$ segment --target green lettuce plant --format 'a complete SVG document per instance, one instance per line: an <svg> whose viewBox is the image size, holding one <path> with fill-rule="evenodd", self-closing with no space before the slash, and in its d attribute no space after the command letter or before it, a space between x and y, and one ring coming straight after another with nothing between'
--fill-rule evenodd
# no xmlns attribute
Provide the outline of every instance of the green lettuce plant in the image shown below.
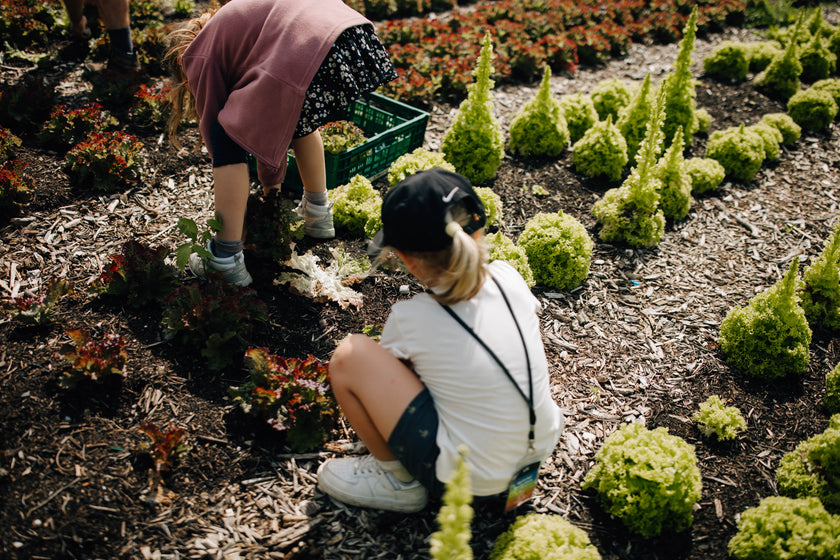
<svg viewBox="0 0 840 560"><path fill-rule="evenodd" d="M692 525L694 504L701 498L702 483L694 448L678 436L670 435L665 427L649 430L639 422L624 425L609 436L595 457L596 463L585 477L582 488L595 490L608 513L622 521L629 530L646 538L655 537L665 530L682 531Z"/></svg>
<svg viewBox="0 0 840 560"><path fill-rule="evenodd" d="M810 326L814 328L820 327L834 331L840 330L840 222L835 227L830 237L826 240L823 250L803 271L803 277L798 287L801 304Z"/></svg>
<svg viewBox="0 0 840 560"><path fill-rule="evenodd" d="M601 225L600 238L606 242L621 242L636 247L648 247L657 244L664 232L665 216L659 207L660 195L660 179L656 176L655 167L659 157L663 139L662 124L664 120L664 106L665 92L660 89L650 110L647 121L646 135L640 147L635 166L620 187L610 189L593 205L592 213Z"/></svg>
<svg viewBox="0 0 840 560"><path fill-rule="evenodd" d="M628 161L632 163L636 161L639 148L646 134L648 120L653 100L651 92L651 77L648 73L639 87L629 101L627 106L620 111L616 125L624 136L627 146Z"/></svg>
<svg viewBox="0 0 840 560"><path fill-rule="evenodd" d="M714 159L702 157L693 157L684 160L683 166L691 181L692 187L691 191L693 195L697 195L714 190L721 184L725 176L725 170L721 164Z"/></svg>
<svg viewBox="0 0 840 560"><path fill-rule="evenodd" d="M484 206L486 218L486 226L502 226L503 204L501 197L489 187L474 187L474 190Z"/></svg>
<svg viewBox="0 0 840 560"><path fill-rule="evenodd" d="M836 68L837 56L829 50L822 40L821 34L815 33L806 45L804 45L799 53L799 60L802 67L802 72L799 78L806 83L810 83L827 78L835 72Z"/></svg>
<svg viewBox="0 0 840 560"><path fill-rule="evenodd" d="M485 238L488 249L489 261L501 260L511 265L523 278L528 286L532 287L536 284L533 273L529 264L527 254L525 250L522 246L516 244L508 237L500 231L493 233L487 234Z"/></svg>
<svg viewBox="0 0 840 560"><path fill-rule="evenodd" d="M350 120L337 120L339 121L329 122L321 126L319 130L323 141L325 153L332 154L338 154L364 143L367 139L363 130Z"/></svg>
<svg viewBox="0 0 840 560"><path fill-rule="evenodd" d="M610 114L615 122L618 118L619 114L622 109L628 105L633 94L633 88L625 81L618 78L610 78L598 82L590 93L592 101L600 120L605 120Z"/></svg>
<svg viewBox="0 0 840 560"><path fill-rule="evenodd" d="M393 162L388 169L387 178L389 186L393 186L410 176L419 171L439 167L450 171L455 172L455 167L450 163L446 161L444 155L439 152L432 151L422 147L418 147L411 152L402 155Z"/></svg>
<svg viewBox="0 0 840 560"><path fill-rule="evenodd" d="M745 127L746 130L757 133L762 139L764 151L764 156L766 161L778 161L781 152L780 145L783 140L783 136L778 129L766 123L759 122L759 123Z"/></svg>
<svg viewBox="0 0 840 560"><path fill-rule="evenodd" d="M164 338L181 346L187 353L198 354L205 359L207 368L212 371L220 371L240 360L257 326L266 322L268 317L267 307L259 298L253 289L234 285L213 274L209 274L205 282L186 284L172 291L164 302L161 322Z"/></svg>
<svg viewBox="0 0 840 560"><path fill-rule="evenodd" d="M760 135L746 128L743 123L739 126L713 132L709 139L706 149L706 157L717 160L724 168L727 176L745 182L751 181L760 168L765 157L764 141Z"/></svg>
<svg viewBox="0 0 840 560"><path fill-rule="evenodd" d="M600 560L601 556L596 547L592 545L586 532L575 526L559 515L529 513L516 518L506 531L497 537L489 560L535 560L539 559L572 560Z"/></svg>
<svg viewBox="0 0 840 560"><path fill-rule="evenodd" d="M837 535L837 528L840 524L840 516L829 514L816 498L797 499L772 496L762 499L757 507L748 509L742 513L737 524L739 530L728 543L728 551L731 557L737 560L836 560L840 555L840 539Z"/></svg>
<svg viewBox="0 0 840 560"><path fill-rule="evenodd" d="M613 122L613 116L609 114L605 120L594 123L572 147L572 161L577 172L589 178L604 177L610 181L616 181L620 179L624 168L628 161L626 141L618 128Z"/></svg>
<svg viewBox="0 0 840 560"><path fill-rule="evenodd" d="M803 69L798 56L798 43L792 39L781 54L774 57L767 67L753 78L753 84L770 97L784 101L788 99L795 93L801 89L800 77ZM802 23L801 16L796 25L797 33Z"/></svg>
<svg viewBox="0 0 840 560"><path fill-rule="evenodd" d="M699 410L692 417L705 437L716 436L718 441L727 441L735 438L746 429L746 422L738 407L725 406L722 400L716 395L712 395L699 405Z"/></svg>
<svg viewBox="0 0 840 560"><path fill-rule="evenodd" d="M511 152L524 155L557 157L568 147L570 137L568 126L559 102L551 95L550 84L551 71L548 65L544 71L540 87L536 95L531 99L516 113L511 122L509 145Z"/></svg>
<svg viewBox="0 0 840 560"><path fill-rule="evenodd" d="M840 413L840 362L826 375L825 384L825 393L823 399L823 405L830 414L836 414Z"/></svg>
<svg viewBox="0 0 840 560"><path fill-rule="evenodd" d="M789 145L798 140L801 135L801 127L786 113L769 113L762 116L760 122L770 125L777 129L782 135L782 145Z"/></svg>
<svg viewBox="0 0 840 560"><path fill-rule="evenodd" d="M830 92L811 88L799 91L791 96L787 103L787 111L793 120L804 129L812 131L824 131L838 114L838 106Z"/></svg>
<svg viewBox="0 0 840 560"><path fill-rule="evenodd" d="M827 91L831 94L835 101L840 107L840 79L836 78L828 78L826 79L818 80L811 85L810 89L815 90Z"/></svg>
<svg viewBox="0 0 840 560"><path fill-rule="evenodd" d="M559 101L569 132L569 139L573 144L583 137L584 133L599 120L598 114L591 97L584 93L578 93L561 95Z"/></svg>
<svg viewBox="0 0 840 560"><path fill-rule="evenodd" d="M697 27L697 6L695 5L683 30L683 36L679 43L679 49L673 71L664 77L658 87L665 91L665 103L664 108L665 116L662 128L666 142L671 142L676 131L681 126L684 136L684 145L691 146L692 139L698 128L695 115L696 105L695 97L694 80L691 70L692 60L691 53L694 49L694 43Z"/></svg>
<svg viewBox="0 0 840 560"><path fill-rule="evenodd" d="M453 164L458 172L477 185L494 177L500 165L504 151L504 142L500 126L493 112L493 99L491 93L494 81L490 78L493 71L493 49L490 35L488 31L484 37L476 69L473 74L475 82L468 85L468 96L461 104L452 124L445 132L442 141L441 150L447 161Z"/></svg>
<svg viewBox="0 0 840 560"><path fill-rule="evenodd" d="M555 214L539 213L526 222L523 232L518 239L518 244L524 248L536 283L559 289L573 289L580 285L588 275L592 257L593 243L585 228L576 218L561 211Z"/></svg>
<svg viewBox="0 0 840 560"><path fill-rule="evenodd" d="M766 69L770 64L774 58L779 57L784 53L783 48L775 41L765 40L767 41L757 41L746 43L749 66L749 70L755 72L760 72Z"/></svg>
<svg viewBox="0 0 840 560"><path fill-rule="evenodd" d="M840 414L833 414L827 429L798 444L793 450L783 456L776 471L776 477L780 494L793 498L806 498L811 497L819 499L827 511L840 514Z"/></svg>
<svg viewBox="0 0 840 560"><path fill-rule="evenodd" d="M752 298L745 307L736 306L731 308L721 323L719 341L720 347L728 363L749 376L765 380L780 378L790 374L800 375L807 369L812 332L796 295L797 276L799 259L795 257L786 275L773 286Z"/></svg>
<svg viewBox="0 0 840 560"><path fill-rule="evenodd" d="M749 48L744 42L726 40L715 46L712 50L703 60L703 67L706 75L719 80L735 82L740 82L744 80L749 72L750 60L750 53Z"/></svg>
<svg viewBox="0 0 840 560"><path fill-rule="evenodd" d="M344 226L351 232L358 235L364 235L371 238L382 228L381 215L382 198L369 179L361 175L356 175L347 183L329 191L328 196L330 201L333 205L333 214L336 225Z"/></svg>
<svg viewBox="0 0 840 560"><path fill-rule="evenodd" d="M229 388L229 394L234 404L244 413L266 424L276 431L283 434L286 442L294 452L306 452L318 447L326 441L338 417L338 406L329 383L327 365L310 356L305 359L285 358L272 354L265 348L249 348L245 354L245 364L250 378L242 385Z"/></svg>
<svg viewBox="0 0 840 560"><path fill-rule="evenodd" d="M459 448L460 454L453 476L447 483L442 499L442 504L437 515L438 530L433 533L430 538L430 555L433 560L472 560L473 552L470 543L472 529L471 524L474 514L471 504L472 502L470 467L465 458L467 451L465 445Z"/></svg>
<svg viewBox="0 0 840 560"><path fill-rule="evenodd" d="M710 113L704 108L697 108L695 111L695 119L697 126L697 133L707 133L711 125L713 119Z"/></svg>
<svg viewBox="0 0 840 560"><path fill-rule="evenodd" d="M665 217L676 221L684 219L689 212L692 202L692 185L691 178L684 169L683 144L682 127L677 127L675 135L670 145L655 167L654 172L659 180L660 207Z"/></svg>

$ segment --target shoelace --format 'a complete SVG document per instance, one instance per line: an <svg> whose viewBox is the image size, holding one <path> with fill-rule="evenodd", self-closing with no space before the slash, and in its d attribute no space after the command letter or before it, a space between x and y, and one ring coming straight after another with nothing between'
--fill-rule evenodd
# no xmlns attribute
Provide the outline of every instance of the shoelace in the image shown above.
<svg viewBox="0 0 840 560"><path fill-rule="evenodd" d="M380 465L373 455L366 455L358 460L354 466L354 474L368 473L383 474L384 472Z"/></svg>

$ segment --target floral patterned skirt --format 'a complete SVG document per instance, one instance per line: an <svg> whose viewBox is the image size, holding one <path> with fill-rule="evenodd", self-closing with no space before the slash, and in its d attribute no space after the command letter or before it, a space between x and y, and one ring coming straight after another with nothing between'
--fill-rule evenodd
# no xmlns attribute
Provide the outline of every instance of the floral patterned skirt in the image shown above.
<svg viewBox="0 0 840 560"><path fill-rule="evenodd" d="M322 125L341 118L342 110L365 93L374 90L381 85L397 78L397 74L384 46L371 25L367 24L349 28L341 33L316 73L306 92L300 118L294 134L295 138L308 135Z"/></svg>

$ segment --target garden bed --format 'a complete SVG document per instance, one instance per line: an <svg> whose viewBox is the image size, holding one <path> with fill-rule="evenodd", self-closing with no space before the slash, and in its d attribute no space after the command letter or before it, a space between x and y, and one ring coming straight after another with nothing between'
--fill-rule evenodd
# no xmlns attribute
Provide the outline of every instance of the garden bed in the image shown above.
<svg viewBox="0 0 840 560"><path fill-rule="evenodd" d="M128 238L173 248L184 241L174 224L183 216L201 222L211 216L212 184L206 153L176 154L157 131L132 130L144 143L149 172L143 184L111 196L70 187L60 153L28 146L21 152L37 182L34 202L0 231L0 289L4 296L39 287L52 277L67 276L77 290L59 303L51 326L26 328L8 320L0 323L0 536L0 556L11 558L426 558L437 511L403 515L346 507L316 492L314 474L323 459L358 451L352 430L342 422L324 449L299 455L244 430L227 395L227 387L244 381L242 371L211 374L161 337L158 314L124 310L90 295L89 288L111 256ZM816 256L837 220L840 176L840 136L835 124L824 134L804 136L748 184L726 183L716 192L697 198L687 219L669 228L657 247L640 251L596 242L589 279L573 292L534 289L546 308L541 319L555 398L566 414L566 431L541 476L534 509L562 515L586 531L605 559L723 559L739 513L775 492L774 471L782 455L827 426L828 417L821 405L825 374L840 361L840 341L829 333L815 332L808 371L798 380L769 385L746 379L723 363L716 339L725 312L777 281L792 259ZM637 420L667 428L696 446L704 489L691 530L647 541L631 534L607 516L580 485L605 437L622 423ZM422 287L405 275L379 272L356 287L365 297L360 309L313 302L272 283L283 267L249 257L257 292L269 308L269 321L254 343L288 358L312 354L325 362L343 336L385 321L391 303ZM532 214L562 210L580 220L595 240L598 230L589 210L609 185L580 179L567 155L551 161L506 157L490 186L504 200L504 231L514 239ZM120 333L129 340L127 376L119 391L68 396L55 383L62 364L54 355L69 328ZM649 70L657 82L674 61L676 45L631 46L626 58L551 80L555 94L587 91L606 76L641 80ZM713 130L756 121L764 114L785 109L745 84L725 85L703 78L696 63L698 104L713 115ZM148 475L138 446L147 439L136 427L147 421L183 426L191 449L173 471L165 496L148 493ZM689 418L711 393L742 409L748 430L731 446L709 444ZM473 539L480 559L510 520L478 508ZM514 112L536 92L536 85L504 86L493 93L504 130ZM67 100L89 95L89 86L75 61L49 69ZM452 105L433 104L425 144L435 150L456 109ZM362 254L365 241L340 230L337 240L317 244L305 239L296 249L327 256L327 248L343 243L354 254ZM696 62L722 39L748 37L746 31L734 29L697 40ZM698 136L688 153L703 154L705 136ZM18 80L23 71L3 68L3 80ZM184 146L198 140L195 128L184 131ZM546 188L547 197L532 194L534 184Z"/></svg>

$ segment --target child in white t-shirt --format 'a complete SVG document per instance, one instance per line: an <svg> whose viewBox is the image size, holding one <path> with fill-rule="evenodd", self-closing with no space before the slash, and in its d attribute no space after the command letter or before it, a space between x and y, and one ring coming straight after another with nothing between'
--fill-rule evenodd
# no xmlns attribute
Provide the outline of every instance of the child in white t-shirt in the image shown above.
<svg viewBox="0 0 840 560"><path fill-rule="evenodd" d="M455 469L459 446L466 446L474 496L490 496L507 493L521 466L531 465L532 485L540 463L551 455L564 425L562 416L550 393L548 371L537 314L541 306L515 269L500 260L488 264L482 231L486 220L483 205L466 177L437 168L414 174L385 193L382 209L383 230L371 241L371 252L394 251L412 274L427 286L428 291L394 304L378 343L363 335L350 335L334 352L329 368L333 390L344 413L371 454L363 457L330 459L321 465L318 474L320 490L347 504L412 513L424 509L429 494L439 495Z"/></svg>

